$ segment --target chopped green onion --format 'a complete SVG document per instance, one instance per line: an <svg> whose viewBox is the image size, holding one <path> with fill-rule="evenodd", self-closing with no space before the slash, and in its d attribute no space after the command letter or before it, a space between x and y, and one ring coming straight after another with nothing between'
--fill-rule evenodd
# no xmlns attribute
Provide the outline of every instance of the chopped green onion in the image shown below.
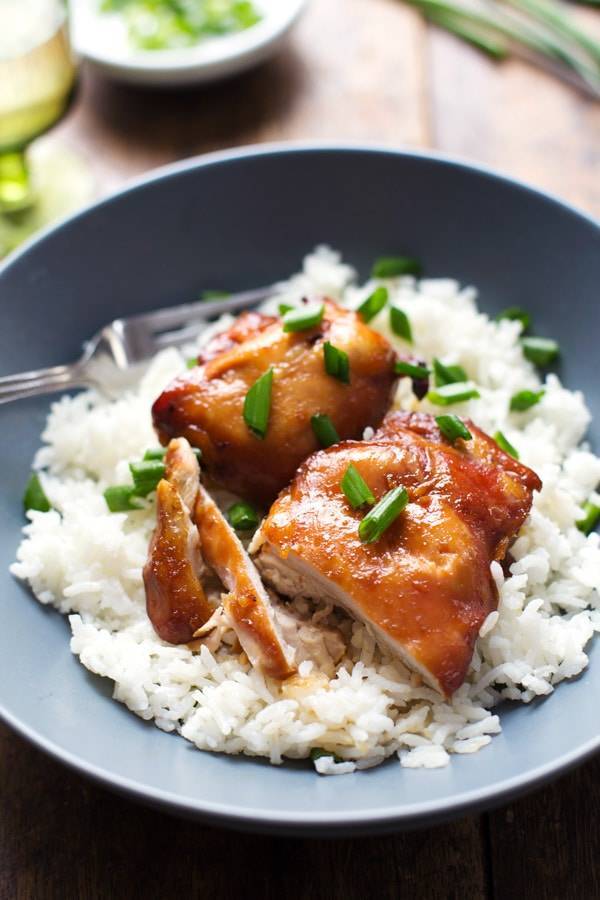
<svg viewBox="0 0 600 900"><path fill-rule="evenodd" d="M165 447L159 447L157 448L152 448L145 451L143 459L145 461L158 460L163 461L168 449Z"/></svg>
<svg viewBox="0 0 600 900"><path fill-rule="evenodd" d="M256 509L249 503L240 501L232 505L227 512L227 516L231 525L238 531L249 531L255 529L259 523L259 515Z"/></svg>
<svg viewBox="0 0 600 900"><path fill-rule="evenodd" d="M405 508L408 502L408 492L402 485L391 490L368 512L359 525L359 538L364 543L371 543L379 539L386 530L395 520Z"/></svg>
<svg viewBox="0 0 600 900"><path fill-rule="evenodd" d="M428 378L430 371L427 366L414 364L402 360L395 362L395 373L399 375L409 377L413 379L423 379Z"/></svg>
<svg viewBox="0 0 600 900"><path fill-rule="evenodd" d="M278 311L280 316L282 317L288 312L297 308L293 305L283 302L278 305Z"/></svg>
<svg viewBox="0 0 600 900"><path fill-rule="evenodd" d="M198 366L198 358L194 356L187 359L186 360L186 366L188 369L192 369Z"/></svg>
<svg viewBox="0 0 600 900"><path fill-rule="evenodd" d="M413 338L410 322L405 312L397 306L392 306L390 309L390 327L395 334L403 338L407 342L412 344Z"/></svg>
<svg viewBox="0 0 600 900"><path fill-rule="evenodd" d="M310 759L314 762L320 758L324 757L328 757L332 758L335 763L343 762L342 758L331 752L321 748L313 748L310 752Z"/></svg>
<svg viewBox="0 0 600 900"><path fill-rule="evenodd" d="M521 344L524 356L537 366L542 367L547 366L556 359L559 354L559 346L557 342L551 339L539 337L525 337L521 339Z"/></svg>
<svg viewBox="0 0 600 900"><path fill-rule="evenodd" d="M223 299L229 297L230 293L226 291L220 290L206 290L201 292L200 297L201 301L205 301L217 299Z"/></svg>
<svg viewBox="0 0 600 900"><path fill-rule="evenodd" d="M467 381L468 377L464 369L458 365L445 365L438 359L434 357L433 366L436 387Z"/></svg>
<svg viewBox="0 0 600 900"><path fill-rule="evenodd" d="M441 415L436 417L436 421L440 430L445 437L452 442L459 438L466 440L472 440L472 435L462 420L457 416L453 414Z"/></svg>
<svg viewBox="0 0 600 900"><path fill-rule="evenodd" d="M244 421L253 434L260 439L264 439L267 431L271 404L271 399L273 376L273 370L269 369L266 373L259 377L246 394L243 410Z"/></svg>
<svg viewBox="0 0 600 900"><path fill-rule="evenodd" d="M341 441L337 432L330 418L327 414L316 414L311 417L311 425L314 433L322 448L326 448Z"/></svg>
<svg viewBox="0 0 600 900"><path fill-rule="evenodd" d="M511 398L510 403L510 411L523 411L527 410L538 403L545 393L544 388L538 391L523 390L514 394Z"/></svg>
<svg viewBox="0 0 600 900"><path fill-rule="evenodd" d="M370 321L381 311L388 301L388 289L383 286L379 286L357 307L356 311L361 317L366 324Z"/></svg>
<svg viewBox="0 0 600 900"><path fill-rule="evenodd" d="M531 317L529 313L517 306L512 306L500 312L496 317L497 320L505 319L515 321L520 321L522 325L522 333L525 333L531 325Z"/></svg>
<svg viewBox="0 0 600 900"><path fill-rule="evenodd" d="M413 258L401 256L395 256L391 257L379 257L372 266L372 278L391 278L409 274L417 276L421 274L422 270L421 262Z"/></svg>
<svg viewBox="0 0 600 900"><path fill-rule="evenodd" d="M135 488L130 485L118 485L109 487L105 490L103 495L110 512L122 512L134 510L142 508L143 504Z"/></svg>
<svg viewBox="0 0 600 900"><path fill-rule="evenodd" d="M501 431L497 431L494 435L494 439L500 448L505 452L517 460L520 458L519 454L517 450L508 440Z"/></svg>
<svg viewBox="0 0 600 900"><path fill-rule="evenodd" d="M41 482L37 473L32 473L27 483L23 498L24 511L33 510L43 512L48 512L51 508L51 504L42 486Z"/></svg>
<svg viewBox="0 0 600 900"><path fill-rule="evenodd" d="M350 382L349 359L348 354L344 351L334 346L328 340L323 344L324 358L324 364L326 372L330 375L347 384Z"/></svg>
<svg viewBox="0 0 600 900"><path fill-rule="evenodd" d="M591 501L587 500L582 506L584 512L584 516L576 522L577 528L586 535L592 531L600 520L600 507Z"/></svg>
<svg viewBox="0 0 600 900"><path fill-rule="evenodd" d="M163 462L158 459L151 459L138 462L129 463L129 468L131 472L134 484L135 492L138 496L146 496L150 493L155 490L160 480L164 477L165 471L165 466Z"/></svg>
<svg viewBox="0 0 600 900"><path fill-rule="evenodd" d="M431 390L427 393L426 398L435 405L446 406L480 397L479 391L473 382L466 381L444 385L435 390Z"/></svg>
<svg viewBox="0 0 600 900"><path fill-rule="evenodd" d="M298 332L310 329L320 324L323 318L326 306L322 303L318 305L311 305L293 309L286 312L283 317L283 331L287 333L294 332Z"/></svg>
<svg viewBox="0 0 600 900"><path fill-rule="evenodd" d="M350 463L347 468L341 481L340 486L353 509L357 509L366 504L371 505L375 503L375 497L366 483L354 465Z"/></svg>

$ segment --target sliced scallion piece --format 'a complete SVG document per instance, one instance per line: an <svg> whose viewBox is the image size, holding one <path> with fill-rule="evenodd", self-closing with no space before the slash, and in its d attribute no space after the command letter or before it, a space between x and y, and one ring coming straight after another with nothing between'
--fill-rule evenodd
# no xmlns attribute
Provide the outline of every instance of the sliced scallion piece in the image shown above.
<svg viewBox="0 0 600 900"><path fill-rule="evenodd" d="M361 317L366 324L370 321L382 310L388 301L388 289L383 286L379 286L357 307L356 311Z"/></svg>
<svg viewBox="0 0 600 900"><path fill-rule="evenodd" d="M436 421L443 435L452 443L457 439L472 440L472 434L461 419L457 416L453 414L436 416Z"/></svg>
<svg viewBox="0 0 600 900"><path fill-rule="evenodd" d="M324 360L324 364L327 374L347 384L350 382L350 375L349 358L347 353L331 344L328 340L323 344Z"/></svg>
<svg viewBox="0 0 600 900"><path fill-rule="evenodd" d="M516 393L511 397L510 404L510 411L525 411L537 404L541 399L545 393L544 388L538 391L534 391L526 389Z"/></svg>
<svg viewBox="0 0 600 900"><path fill-rule="evenodd" d="M188 369L192 369L198 366L198 361L197 357L191 357L186 360L186 366Z"/></svg>
<svg viewBox="0 0 600 900"><path fill-rule="evenodd" d="M390 309L390 326L394 334L399 336L409 343L413 344L413 337L410 322L405 312L397 306L392 306Z"/></svg>
<svg viewBox="0 0 600 900"><path fill-rule="evenodd" d="M27 483L23 498L24 511L33 510L43 512L48 512L51 508L51 504L43 488L39 477L37 473L32 473Z"/></svg>
<svg viewBox="0 0 600 900"><path fill-rule="evenodd" d="M517 460L520 458L517 449L512 445L501 431L497 431L494 435L494 439L500 448L505 452Z"/></svg>
<svg viewBox="0 0 600 900"><path fill-rule="evenodd" d="M297 308L294 305L283 302L278 305L278 311L280 316L282 317L288 312Z"/></svg>
<svg viewBox="0 0 600 900"><path fill-rule="evenodd" d="M359 538L364 543L371 543L377 541L405 508L408 502L408 491L402 486L398 486L387 493L367 514L362 520L359 526Z"/></svg>
<svg viewBox="0 0 600 900"><path fill-rule="evenodd" d="M505 319L515 321L520 321L522 325L522 333L525 333L531 325L531 317L529 313L517 306L511 306L500 312L496 317L497 320Z"/></svg>
<svg viewBox="0 0 600 900"><path fill-rule="evenodd" d="M150 493L155 490L160 480L164 477L165 471L165 465L159 458L130 463L129 468L131 472L134 484L135 493L139 496L146 496Z"/></svg>
<svg viewBox="0 0 600 900"><path fill-rule="evenodd" d="M592 531L600 520L600 507L591 501L587 500L582 506L584 512L584 516L576 522L577 528L586 535Z"/></svg>
<svg viewBox="0 0 600 900"><path fill-rule="evenodd" d="M422 270L422 266L420 262L414 258L402 256L379 257L372 266L372 278L391 278L409 274L417 276L421 274Z"/></svg>
<svg viewBox="0 0 600 900"><path fill-rule="evenodd" d="M251 504L241 501L233 504L227 511L227 516L232 527L239 531L249 531L255 529L259 523L259 515L256 509Z"/></svg>
<svg viewBox="0 0 600 900"><path fill-rule="evenodd" d="M310 752L310 757L311 761L315 762L320 758L324 757L328 757L332 758L334 762L338 763L343 762L342 758L335 754L322 748L312 748Z"/></svg>
<svg viewBox="0 0 600 900"><path fill-rule="evenodd" d="M559 346L557 342L551 339L531 336L522 338L520 343L525 357L537 366L542 367L547 366L555 360L559 354Z"/></svg>
<svg viewBox="0 0 600 900"><path fill-rule="evenodd" d="M314 433L322 448L326 448L339 442L340 438L330 417L326 414L316 414L311 417L311 425Z"/></svg>
<svg viewBox="0 0 600 900"><path fill-rule="evenodd" d="M366 504L371 505L375 503L375 497L369 487L360 474L354 464L350 463L347 468L341 481L340 486L353 509L357 509Z"/></svg>
<svg viewBox="0 0 600 900"><path fill-rule="evenodd" d="M145 451L143 458L144 461L158 460L163 461L167 451L167 447L159 447L157 448L152 448Z"/></svg>
<svg viewBox="0 0 600 900"><path fill-rule="evenodd" d="M435 405L446 406L480 397L479 391L473 382L466 381L444 385L428 392L426 398Z"/></svg>
<svg viewBox="0 0 600 900"><path fill-rule="evenodd" d="M464 369L458 365L445 365L438 359L434 357L433 364L433 369L435 377L435 383L438 387L451 384L468 381L468 377Z"/></svg>
<svg viewBox="0 0 600 900"><path fill-rule="evenodd" d="M247 393L244 401L243 416L247 426L257 438L264 439L267 430L270 412L273 375L274 370L270 369L257 379Z"/></svg>
<svg viewBox="0 0 600 900"><path fill-rule="evenodd" d="M399 375L419 380L429 378L430 370L426 365L415 364L402 360L395 362L395 373Z"/></svg>
<svg viewBox="0 0 600 900"><path fill-rule="evenodd" d="M135 487L128 485L117 485L106 488L103 495L110 512L124 512L139 509L143 507L143 503L136 491Z"/></svg>
<svg viewBox="0 0 600 900"><path fill-rule="evenodd" d="M318 305L309 305L289 310L283 315L283 330L287 333L298 332L310 329L319 325L323 318L326 306L322 303Z"/></svg>

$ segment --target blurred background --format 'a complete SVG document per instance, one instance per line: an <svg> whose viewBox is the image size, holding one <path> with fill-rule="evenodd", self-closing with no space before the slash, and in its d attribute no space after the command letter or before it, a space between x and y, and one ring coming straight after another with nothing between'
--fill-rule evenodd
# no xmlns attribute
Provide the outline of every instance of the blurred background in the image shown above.
<svg viewBox="0 0 600 900"><path fill-rule="evenodd" d="M173 32L171 20L152 21L160 7L192 8L190 0L73 0L68 9L75 54L70 55L64 5L58 0L0 0L0 171L0 252L5 254L37 226L120 187L131 178L159 165L210 151L247 144L283 140L347 140L413 148L429 148L484 163L556 194L595 215L600 212L600 7L548 0L480 0L479 5L462 0L414 0L415 6L397 0L276 0L274 4L211 0L214 16L226 9L229 19L206 35L184 30ZM19 152L30 144L25 163ZM279 21L265 34L273 15ZM174 67L181 85L172 85Z"/></svg>

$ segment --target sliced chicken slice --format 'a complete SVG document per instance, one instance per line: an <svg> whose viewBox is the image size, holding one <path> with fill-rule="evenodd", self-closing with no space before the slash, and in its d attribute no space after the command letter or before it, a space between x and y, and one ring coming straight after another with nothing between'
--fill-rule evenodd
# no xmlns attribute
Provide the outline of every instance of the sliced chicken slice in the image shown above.
<svg viewBox="0 0 600 900"><path fill-rule="evenodd" d="M257 565L267 583L286 595L329 599L369 626L383 647L421 674L426 682L448 697L458 688L466 676L478 632L487 615L497 607L497 592L490 571L491 560L501 559L527 515L532 501L532 491L540 487L538 476L490 444L491 439L469 424L476 440L452 445L441 436L432 416L388 415L379 433L371 441L348 441L313 455L300 468L292 484L273 505L253 544L258 550ZM409 492L409 505L376 543L362 544L357 529L365 511L352 509L339 484L349 464L353 463L377 499L401 483Z"/></svg>
<svg viewBox="0 0 600 900"><path fill-rule="evenodd" d="M207 563L218 575L229 592L223 595L223 606L243 648L252 664L270 677L284 680L296 671L294 649L284 639L268 594L262 583L257 571L236 534L206 490L200 485L194 516L198 528L203 554Z"/></svg>
<svg viewBox="0 0 600 900"><path fill-rule="evenodd" d="M360 438L366 426L378 426L388 408L395 379L394 368L395 355L387 340L364 323L356 313L328 300L321 324L297 333L285 333L281 318L252 313L241 314L228 331L216 336L204 349L196 367L170 384L153 405L153 422L162 443L181 435L203 451L203 468L214 481L241 496L268 505L291 480L299 464L320 446L310 424L313 414L328 414L341 438ZM244 400L251 386L271 368L273 374L268 431L262 440L250 431L243 417ZM324 363L324 345L327 341L349 356L349 384L327 373Z"/></svg>
<svg viewBox="0 0 600 900"><path fill-rule="evenodd" d="M199 483L199 467L193 452L186 441L172 441L165 457L165 478L160 481L157 488L157 525L150 544L148 559L143 571L148 615L157 633L163 640L173 643L183 643L191 640L195 631L209 619L215 609L208 602L201 580L204 568L197 529L191 518L191 510L195 504Z"/></svg>

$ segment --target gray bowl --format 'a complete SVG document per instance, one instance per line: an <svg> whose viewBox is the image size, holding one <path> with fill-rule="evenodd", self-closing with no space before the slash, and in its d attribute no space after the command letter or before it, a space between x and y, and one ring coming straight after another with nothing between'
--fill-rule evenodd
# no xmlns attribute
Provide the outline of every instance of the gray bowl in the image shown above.
<svg viewBox="0 0 600 900"><path fill-rule="evenodd" d="M78 355L83 340L111 318L193 298L201 288L225 287L232 290L270 282L296 270L304 253L321 241L340 249L365 275L374 257L400 251L424 259L428 276L448 275L479 286L482 309L494 313L507 305L520 304L532 312L539 332L559 338L563 352L560 374L568 386L584 389L594 417L591 439L599 444L600 394L597 389L600 263L600 227L590 218L548 196L487 171L458 162L422 154L340 147L268 147L214 155L166 170L77 215L34 241L0 270L3 327L0 332L0 374L69 361ZM111 684L87 673L70 653L68 623L57 613L41 606L8 573L22 527L21 496L49 403L43 398L0 407L3 488L0 499L0 581L2 601L0 712L5 721L35 744L77 770L124 794L181 814L236 827L281 833L334 834L396 829L429 823L504 801L547 780L590 755L600 744L600 652L592 648L589 670L542 701L502 709L503 733L478 755L456 758L443 770L404 770L393 760L375 770L336 778L320 778L304 763L272 767L262 761L200 753L182 739L162 733L110 700Z"/></svg>

